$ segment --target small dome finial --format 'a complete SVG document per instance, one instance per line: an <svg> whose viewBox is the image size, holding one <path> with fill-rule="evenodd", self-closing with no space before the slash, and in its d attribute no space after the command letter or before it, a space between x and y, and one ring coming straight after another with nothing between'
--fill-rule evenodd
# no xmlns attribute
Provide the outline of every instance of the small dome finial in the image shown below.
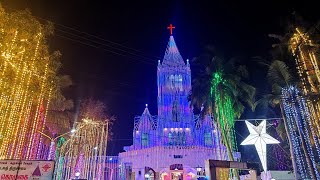
<svg viewBox="0 0 320 180"><path fill-rule="evenodd" d="M146 108L148 108L148 104L145 104Z"/></svg>
<svg viewBox="0 0 320 180"><path fill-rule="evenodd" d="M158 65L160 65L160 60L158 60Z"/></svg>

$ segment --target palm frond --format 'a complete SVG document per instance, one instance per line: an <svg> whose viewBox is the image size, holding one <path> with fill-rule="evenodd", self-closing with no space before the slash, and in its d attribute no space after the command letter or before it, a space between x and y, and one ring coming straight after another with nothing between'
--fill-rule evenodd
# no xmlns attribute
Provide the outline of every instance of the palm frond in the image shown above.
<svg viewBox="0 0 320 180"><path fill-rule="evenodd" d="M293 79L289 71L289 67L282 61L278 60L276 60L272 62L269 68L267 75L268 81L269 79L270 84L276 83L283 87L287 86L292 83Z"/></svg>

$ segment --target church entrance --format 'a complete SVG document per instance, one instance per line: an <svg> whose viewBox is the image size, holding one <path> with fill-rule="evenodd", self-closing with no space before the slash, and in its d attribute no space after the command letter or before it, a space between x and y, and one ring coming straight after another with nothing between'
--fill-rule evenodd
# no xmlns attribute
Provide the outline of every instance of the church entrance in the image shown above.
<svg viewBox="0 0 320 180"><path fill-rule="evenodd" d="M173 164L168 168L166 168L161 171L160 172L160 180L196 180L197 178L196 171L194 168L190 168L189 166L184 167L182 164Z"/></svg>
<svg viewBox="0 0 320 180"><path fill-rule="evenodd" d="M172 172L171 175L171 180L183 180L183 172Z"/></svg>

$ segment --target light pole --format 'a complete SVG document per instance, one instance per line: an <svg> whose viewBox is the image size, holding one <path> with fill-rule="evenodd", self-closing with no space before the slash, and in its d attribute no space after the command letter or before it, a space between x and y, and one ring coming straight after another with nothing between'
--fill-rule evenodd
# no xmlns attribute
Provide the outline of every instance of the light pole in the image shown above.
<svg viewBox="0 0 320 180"><path fill-rule="evenodd" d="M80 175L80 172L76 172L75 174L75 178L78 179L79 179Z"/></svg>
<svg viewBox="0 0 320 180"><path fill-rule="evenodd" d="M196 169L197 171L197 175L200 175L200 173L202 169L199 165Z"/></svg>
<svg viewBox="0 0 320 180"><path fill-rule="evenodd" d="M150 174L148 173L145 174L145 179L148 180L150 179Z"/></svg>
<svg viewBox="0 0 320 180"><path fill-rule="evenodd" d="M48 160L54 160L55 158L54 159L55 145L55 141L59 138L65 135L70 133L72 134L76 132L76 129L73 129L69 132L67 132L58 136L54 138L53 138L46 134L40 131L38 131L40 134L46 137L51 140L49 151Z"/></svg>
<svg viewBox="0 0 320 180"><path fill-rule="evenodd" d="M199 179L200 178L202 174L201 173L202 169L203 168L198 165L196 169L197 171L197 179Z"/></svg>

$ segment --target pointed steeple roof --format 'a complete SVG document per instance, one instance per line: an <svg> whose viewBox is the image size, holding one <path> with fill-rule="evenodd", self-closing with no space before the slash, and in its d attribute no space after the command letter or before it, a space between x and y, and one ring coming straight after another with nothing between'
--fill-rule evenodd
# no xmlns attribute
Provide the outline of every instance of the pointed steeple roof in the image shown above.
<svg viewBox="0 0 320 180"><path fill-rule="evenodd" d="M167 66L184 66L185 64L183 59L177 47L174 39L172 35L171 35L169 39L169 40L165 54L163 60L162 65Z"/></svg>
<svg viewBox="0 0 320 180"><path fill-rule="evenodd" d="M141 130L152 130L153 128L154 122L154 118L153 120L152 116L149 111L147 105L146 107L140 118L139 123L138 129Z"/></svg>

